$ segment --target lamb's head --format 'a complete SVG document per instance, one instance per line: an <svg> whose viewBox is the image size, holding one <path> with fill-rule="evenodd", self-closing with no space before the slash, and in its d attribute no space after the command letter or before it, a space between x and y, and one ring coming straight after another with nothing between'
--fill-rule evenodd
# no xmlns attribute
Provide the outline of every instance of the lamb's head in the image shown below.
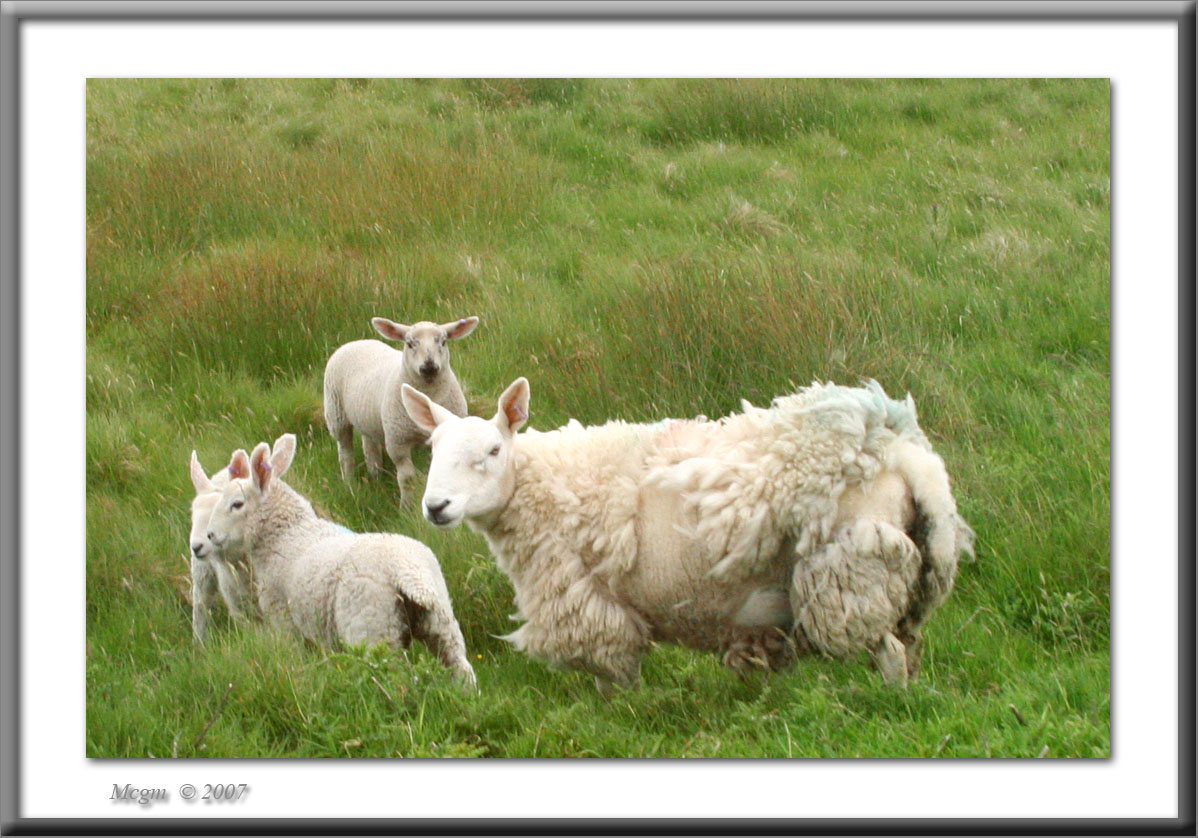
<svg viewBox="0 0 1198 838"><path fill-rule="evenodd" d="M527 379L519 378L500 396L498 413L490 420L469 416L459 418L407 384L402 387L402 400L407 411L416 425L429 434L432 453L427 484L422 504L425 517L437 527L453 528L464 520L485 526L490 517L504 506L510 498L515 484L515 469L513 451L516 432L527 422L530 391Z"/></svg>
<svg viewBox="0 0 1198 838"><path fill-rule="evenodd" d="M372 318L372 325L384 337L403 344L403 362L410 381L433 382L442 371L450 366L449 340L467 337L479 323L479 318L473 316L442 325L426 321L421 321L409 326L380 317Z"/></svg>
<svg viewBox="0 0 1198 838"><path fill-rule="evenodd" d="M273 453L269 444L265 442L259 443L249 455L242 449L235 451L228 467L228 481L217 499L208 522L207 537L215 547L223 552L243 551L251 519L273 488L276 482L289 468L295 453L295 435L286 433L276 441Z"/></svg>
<svg viewBox="0 0 1198 838"><path fill-rule="evenodd" d="M224 470L209 478L198 460L197 453L193 449L190 462L190 474L196 493L191 505L191 529L189 539L190 552L196 559L208 559L216 549L207 535L210 516L228 482L228 473Z"/></svg>

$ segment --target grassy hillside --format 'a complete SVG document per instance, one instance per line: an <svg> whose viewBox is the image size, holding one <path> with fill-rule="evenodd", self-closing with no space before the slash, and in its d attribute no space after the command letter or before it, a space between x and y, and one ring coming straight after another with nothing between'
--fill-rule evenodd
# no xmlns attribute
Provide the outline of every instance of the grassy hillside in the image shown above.
<svg viewBox="0 0 1198 838"><path fill-rule="evenodd" d="M1104 757L1110 754L1109 563L1110 482L1109 85L1103 80L713 80L222 80L92 80L87 91L87 756L774 756ZM913 393L924 428L948 464L962 512L978 532L978 562L963 566L954 595L928 625L923 676L904 694L885 687L866 662L805 661L783 676L740 681L713 656L660 646L646 659L643 689L605 702L586 675L551 672L493 637L511 630L512 589L475 533L437 531L398 503L393 480L344 486L321 412L322 363L339 343L371 336L370 317L444 321L474 314L483 322L453 355L475 413L490 415L499 392L520 374L532 381L532 426L724 414L817 379L849 383L873 376L892 394ZM425 540L440 557L483 693L460 693L425 649L327 651L218 618L206 649L191 642L187 554L190 450L212 471L240 446L296 432L300 450L288 481L351 529L397 531ZM417 453L419 490L429 455Z"/></svg>

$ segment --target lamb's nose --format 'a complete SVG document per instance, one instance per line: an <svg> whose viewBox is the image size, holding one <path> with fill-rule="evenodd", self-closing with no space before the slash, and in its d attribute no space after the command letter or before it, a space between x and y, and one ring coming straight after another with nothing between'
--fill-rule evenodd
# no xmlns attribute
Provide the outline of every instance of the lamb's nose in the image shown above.
<svg viewBox="0 0 1198 838"><path fill-rule="evenodd" d="M420 368L420 373L424 376L430 378L436 375L438 371L438 367L434 364L430 362L425 362Z"/></svg>
<svg viewBox="0 0 1198 838"><path fill-rule="evenodd" d="M439 502L425 501L426 513L429 520L435 523L439 523L443 521L441 514L449 505L450 501L447 499Z"/></svg>
<svg viewBox="0 0 1198 838"><path fill-rule="evenodd" d="M204 547L204 543L202 542L191 543L191 549L193 554L197 557L201 557L201 552Z"/></svg>

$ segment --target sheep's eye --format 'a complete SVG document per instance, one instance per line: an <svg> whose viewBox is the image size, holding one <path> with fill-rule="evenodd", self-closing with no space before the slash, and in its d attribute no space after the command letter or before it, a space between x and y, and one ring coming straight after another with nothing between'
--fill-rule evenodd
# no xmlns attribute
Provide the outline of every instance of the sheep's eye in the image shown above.
<svg viewBox="0 0 1198 838"><path fill-rule="evenodd" d="M501 445L496 445L490 450L489 455L492 456L497 456L501 449Z"/></svg>
<svg viewBox="0 0 1198 838"><path fill-rule="evenodd" d="M238 500L231 503L230 510L232 511L236 511L244 506L244 501Z"/></svg>
<svg viewBox="0 0 1198 838"><path fill-rule="evenodd" d="M406 342L406 344L408 348L415 349L417 344L414 340L410 340Z"/></svg>

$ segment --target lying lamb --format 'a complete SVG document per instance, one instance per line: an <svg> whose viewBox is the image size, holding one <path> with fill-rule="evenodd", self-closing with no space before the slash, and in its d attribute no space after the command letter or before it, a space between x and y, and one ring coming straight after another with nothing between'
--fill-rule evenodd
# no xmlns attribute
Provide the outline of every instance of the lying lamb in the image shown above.
<svg viewBox="0 0 1198 838"><path fill-rule="evenodd" d="M866 389L818 385L721 420L585 427L574 421L555 431L517 433L528 418L529 384L521 377L503 393L495 418L456 417L411 388L403 388L404 403L415 422L431 434L432 460L423 506L427 520L446 529L464 521L485 535L500 568L513 580L522 626L506 638L515 646L559 666L592 672L601 690L638 683L641 657L654 639L723 652L728 666L781 668L793 653L813 650L839 658L869 649L886 680L903 684L918 673L922 624L952 589L959 553L972 549L972 532L957 514L944 467L916 423L913 403L890 401L874 381Z"/></svg>
<svg viewBox="0 0 1198 838"><path fill-rule="evenodd" d="M459 417L467 414L466 398L450 365L449 341L466 337L478 326L479 317L470 317L442 325L421 321L409 327L377 316L371 323L380 334L405 346L400 352L377 340L357 340L341 346L328 358L324 378L324 409L327 428L337 442L343 480L351 481L355 466L353 435L355 428L362 437L364 457L371 477L377 477L383 466L383 450L395 465L402 503L406 479L415 473L410 454L413 445L426 443L428 435L411 422L400 401L400 385L410 385Z"/></svg>
<svg viewBox="0 0 1198 838"><path fill-rule="evenodd" d="M209 480L193 450L190 461L190 475L196 495L191 504L192 525L189 539L192 588L192 608L193 632L196 640L202 643L206 637L209 614L218 601L223 599L232 617L241 620L260 617L253 594L249 566L243 555L232 555L216 550L207 535L208 522L224 487L229 483L228 471L222 469Z"/></svg>
<svg viewBox="0 0 1198 838"><path fill-rule="evenodd" d="M229 469L230 479L222 491L208 525L208 537L220 550L244 552L253 566L262 611L274 624L294 629L310 640L327 645L387 643L394 648L406 648L413 637L425 643L445 665L473 686L475 678L436 556L425 544L398 534L354 534L344 527L318 517L309 502L280 479L292 463L296 437L287 433L277 442L273 456L267 442L260 443L248 457L243 449L234 453Z"/></svg>

